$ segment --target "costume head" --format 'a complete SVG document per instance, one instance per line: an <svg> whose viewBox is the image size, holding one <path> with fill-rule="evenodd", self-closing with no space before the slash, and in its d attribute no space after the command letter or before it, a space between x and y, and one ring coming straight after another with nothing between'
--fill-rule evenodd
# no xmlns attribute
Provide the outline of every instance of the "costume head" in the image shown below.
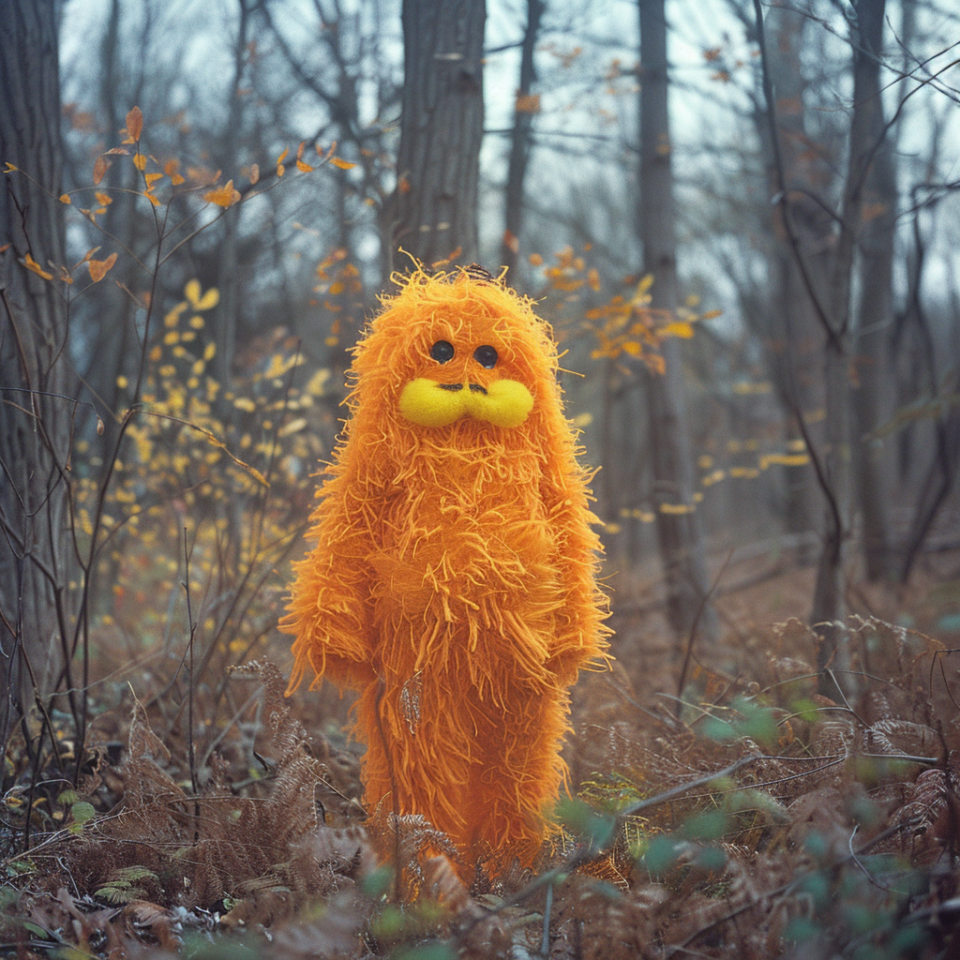
<svg viewBox="0 0 960 960"><path fill-rule="evenodd" d="M556 795L565 772L558 750L567 725L568 688L584 665L605 658L605 602L595 580L599 542L590 525L585 471L578 465L575 434L562 415L556 351L547 326L534 315L531 304L504 286L464 271L431 277L418 270L389 298L355 350L349 420L312 520L313 551L300 563L284 628L296 635L293 687L309 665L317 676L361 691L354 731L368 744L363 766L366 804L424 816L458 843L468 862L486 856L492 864L533 861L545 832L544 809Z"/></svg>

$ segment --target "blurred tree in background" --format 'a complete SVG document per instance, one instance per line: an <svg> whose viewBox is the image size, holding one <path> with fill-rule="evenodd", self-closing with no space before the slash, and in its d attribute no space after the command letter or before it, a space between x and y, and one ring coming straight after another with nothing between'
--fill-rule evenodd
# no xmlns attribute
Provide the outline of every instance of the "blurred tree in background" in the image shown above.
<svg viewBox="0 0 960 960"><path fill-rule="evenodd" d="M53 0L17 0L7 5L0 43L0 155L6 166L29 172L30 177L6 176L0 196L0 457L0 742L6 744L11 728L30 705L34 689L41 697L58 686L75 648L76 579L79 575L71 534L68 478L71 437L78 425L77 384L67 360L68 330L64 298L52 281L67 258L60 202L63 164L60 117L61 110L58 53L58 4Z"/></svg>

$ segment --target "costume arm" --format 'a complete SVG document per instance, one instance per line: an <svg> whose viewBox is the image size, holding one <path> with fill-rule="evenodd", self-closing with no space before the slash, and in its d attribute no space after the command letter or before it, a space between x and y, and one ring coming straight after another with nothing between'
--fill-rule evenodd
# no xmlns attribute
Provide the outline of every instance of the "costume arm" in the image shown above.
<svg viewBox="0 0 960 960"><path fill-rule="evenodd" d="M372 658L369 592L370 576L366 561L371 533L359 519L349 517L343 499L327 489L323 500L312 518L313 526L307 537L318 542L306 558L294 564L295 577L287 614L280 624L281 629L296 636L293 646L295 663L290 682L291 691L298 685L309 667L320 678L325 678L342 687L360 688L375 678Z"/></svg>
<svg viewBox="0 0 960 960"><path fill-rule="evenodd" d="M588 507L585 477L554 477L551 516L551 524L557 532L556 567L558 571L561 595L556 617L556 632L547 666L557 677L561 685L568 686L575 683L579 670L590 666L601 667L609 662L607 637L612 633L604 622L608 615L608 599L597 584L600 544L598 536L591 527L591 522L597 522Z"/></svg>

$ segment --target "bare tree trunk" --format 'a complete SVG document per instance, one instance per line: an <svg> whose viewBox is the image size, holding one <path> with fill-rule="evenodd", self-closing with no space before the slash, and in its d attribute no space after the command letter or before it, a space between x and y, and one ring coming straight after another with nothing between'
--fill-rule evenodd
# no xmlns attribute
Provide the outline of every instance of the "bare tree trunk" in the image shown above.
<svg viewBox="0 0 960 960"><path fill-rule="evenodd" d="M774 380L788 416L788 434L791 439L802 439L801 416L824 405L822 378L819 367L822 361L823 333L798 263L784 235L783 223L777 223L775 246L771 256L777 280L776 299L768 309L769 353ZM804 43L814 26L805 14L785 7L771 7L768 17L770 31L776 42L777 55L769 65L777 98L783 164L789 184L815 190L822 175L817 169L820 158L811 148L801 66ZM810 278L822 295L828 281L833 221L828 212L812 197L798 191L790 203L799 245L803 249ZM819 529L820 502L812 466L786 469L787 533L800 534ZM772 196L777 192L773 155L768 157ZM814 551L801 548L801 560L813 562Z"/></svg>
<svg viewBox="0 0 960 960"><path fill-rule="evenodd" d="M856 355L859 389L855 392L856 454L858 504L863 524L863 553L867 578L872 581L895 579L896 575L889 515L893 443L869 440L866 436L893 415L889 348L893 318L893 266L898 198L895 163L895 145L885 132L878 61L870 60L861 68L862 106L867 141L878 146L865 180L864 201L874 213L865 220L860 240L859 283L860 292L857 308L857 340ZM879 58L882 52L882 17L864 16L860 24L860 43L865 52Z"/></svg>
<svg viewBox="0 0 960 960"><path fill-rule="evenodd" d="M232 369L237 337L240 280L239 273L238 236L240 208L236 206L224 212L222 240L218 245L217 277L220 299L216 317L214 369L216 376L225 389L229 389L232 378ZM220 162L221 169L229 169L237 160L243 108L242 83L247 54L250 13L247 0L238 0L237 36L234 48L233 75L230 92L230 106Z"/></svg>
<svg viewBox="0 0 960 960"><path fill-rule="evenodd" d="M841 641L841 623L846 614L844 586L846 552L851 534L852 468L851 445L851 396L849 374L851 335L851 292L855 247L860 231L866 179L879 145L871 115L875 107L870 102L879 94L879 65L872 52L880 48L885 0L856 0L857 29L851 39L853 48L854 88L848 160L828 301L824 319L827 335L825 362L826 400L826 430L823 465L828 503L823 546L819 561L811 620L822 638L818 667L822 670L833 663L843 668L846 657ZM821 693L831 693L834 684L825 674L820 680ZM839 678L842 686L852 686L852 681Z"/></svg>
<svg viewBox="0 0 960 960"><path fill-rule="evenodd" d="M527 25L522 44L519 83L515 102L514 121L511 138L505 198L505 227L501 250L501 263L512 271L516 269L523 216L524 183L531 147L533 119L538 109L530 94L536 79L534 56L541 20L545 7L544 0L528 0Z"/></svg>
<svg viewBox="0 0 960 960"><path fill-rule="evenodd" d="M706 602L708 587L702 531L693 496L693 463L678 341L667 338L663 350L666 367L664 376L648 376L646 391L659 547L667 586L667 606L670 623L681 640L689 634L702 607L700 629L711 640L717 631L714 616ZM668 78L664 0L639 0L641 43L640 201L639 216L645 273L654 275L652 307L656 310L674 311L679 299L676 267L675 221L668 99Z"/></svg>
<svg viewBox="0 0 960 960"><path fill-rule="evenodd" d="M65 357L66 313L56 278L65 258L62 207L56 199L61 191L61 144L57 22L58 10L55 0L7 0L0 43L0 163L10 163L37 182L18 172L6 174L0 188L0 265L0 527L0 747L24 711L33 681L38 694L49 693L65 664L71 640L71 581L77 577L68 524L67 462L74 405L65 397L67 385ZM48 280L24 267L30 261L53 278Z"/></svg>
<svg viewBox="0 0 960 960"><path fill-rule="evenodd" d="M482 59L486 11L485 0L403 0L405 82L403 92L397 187L393 198L394 214L387 254L391 270L400 248L426 264L452 257L468 264L478 259L477 205L478 201L479 157L483 126Z"/></svg>

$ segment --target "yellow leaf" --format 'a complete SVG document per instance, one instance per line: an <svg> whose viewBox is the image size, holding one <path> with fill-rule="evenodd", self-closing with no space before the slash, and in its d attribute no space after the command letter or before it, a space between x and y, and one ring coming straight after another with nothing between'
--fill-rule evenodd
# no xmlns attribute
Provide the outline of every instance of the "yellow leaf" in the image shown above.
<svg viewBox="0 0 960 960"><path fill-rule="evenodd" d="M145 181L148 187L158 180L163 178L163 173L154 172L145 175Z"/></svg>
<svg viewBox="0 0 960 960"><path fill-rule="evenodd" d="M211 309L217 305L219 301L219 292L217 288L213 287L209 289L201 297L201 287L198 279L191 279L186 285L184 289L184 293L194 310L202 311Z"/></svg>
<svg viewBox="0 0 960 960"><path fill-rule="evenodd" d="M641 305L647 303L649 299L648 295L649 291L653 284L654 278L652 274L648 274L641 279L638 285L632 301L632 305Z"/></svg>
<svg viewBox="0 0 960 960"><path fill-rule="evenodd" d="M4 173L18 172L18 168L14 165L8 161L6 161Z"/></svg>
<svg viewBox="0 0 960 960"><path fill-rule="evenodd" d="M660 335L666 337L672 336L687 339L694 337L693 326L687 321L677 321L668 324L659 330Z"/></svg>
<svg viewBox="0 0 960 960"><path fill-rule="evenodd" d="M285 169L283 162L289 153L289 149L284 149L284 150L277 159L277 176L281 177L285 174Z"/></svg>
<svg viewBox="0 0 960 960"><path fill-rule="evenodd" d="M143 154L137 153L133 158L133 162L136 168L140 171L144 171L147 163L147 157Z"/></svg>
<svg viewBox="0 0 960 960"><path fill-rule="evenodd" d="M682 515L694 512L696 506L684 504L676 504L662 503L659 507L659 512L668 515Z"/></svg>
<svg viewBox="0 0 960 960"><path fill-rule="evenodd" d="M310 165L303 161L298 159L296 162L296 166L299 172L311 172L314 168Z"/></svg>
<svg viewBox="0 0 960 960"><path fill-rule="evenodd" d="M68 205L72 203L70 196L66 192L59 197L60 202Z"/></svg>
<svg viewBox="0 0 960 960"><path fill-rule="evenodd" d="M89 259L87 263L92 281L95 283L100 281L115 264L118 256L117 253L113 253L104 260Z"/></svg>
<svg viewBox="0 0 960 960"><path fill-rule="evenodd" d="M237 397L233 403L236 408L244 411L251 412L255 410L256 408L255 402L246 397Z"/></svg>
<svg viewBox="0 0 960 960"><path fill-rule="evenodd" d="M98 191L94 193L98 203L102 206L107 206L112 204L113 200L110 196L102 192Z"/></svg>
<svg viewBox="0 0 960 960"><path fill-rule="evenodd" d="M179 320L180 315L185 311L188 305L186 302L181 302L175 307L164 317L163 322L166 327L171 328L176 326Z"/></svg>
<svg viewBox="0 0 960 960"><path fill-rule="evenodd" d="M733 393L740 395L767 394L772 391L772 383L768 381L755 382L743 381L738 381L733 386Z"/></svg>
<svg viewBox="0 0 960 960"><path fill-rule="evenodd" d="M156 207L160 206L160 199L153 194L148 192L141 194L148 199L152 204L152 205Z"/></svg>
<svg viewBox="0 0 960 960"><path fill-rule="evenodd" d="M215 204L225 209L230 207L241 200L241 194L235 189L232 178L223 187L217 188L208 192L203 195L203 199L208 202Z"/></svg>
<svg viewBox="0 0 960 960"><path fill-rule="evenodd" d="M339 169L348 170L354 168L357 164L343 160L338 157L331 157L329 161L331 164Z"/></svg>
<svg viewBox="0 0 960 960"><path fill-rule="evenodd" d="M303 429L307 426L307 420L304 418L297 418L287 423L278 430L278 436L283 437L297 432Z"/></svg>
<svg viewBox="0 0 960 960"><path fill-rule="evenodd" d="M204 361L208 361L212 359L215 354L216 350L216 344L213 342L209 342L206 346L204 350L203 357Z"/></svg>
<svg viewBox="0 0 960 960"><path fill-rule="evenodd" d="M760 470L766 470L770 465L795 466L804 466L810 462L807 454L769 454L760 458L759 464Z"/></svg>
<svg viewBox="0 0 960 960"><path fill-rule="evenodd" d="M45 280L53 280L53 274L42 269L29 253L26 253L24 260L24 266Z"/></svg>

